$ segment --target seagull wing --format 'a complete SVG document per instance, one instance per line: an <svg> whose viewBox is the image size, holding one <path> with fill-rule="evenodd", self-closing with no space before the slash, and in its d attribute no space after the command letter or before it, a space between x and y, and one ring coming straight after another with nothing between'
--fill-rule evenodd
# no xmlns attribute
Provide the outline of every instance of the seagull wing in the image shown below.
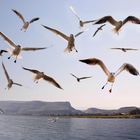
<svg viewBox="0 0 140 140"><path fill-rule="evenodd" d="M19 86L23 86L21 84L17 83L12 83Z"/></svg>
<svg viewBox="0 0 140 140"><path fill-rule="evenodd" d="M128 16L127 18L123 20L123 25L128 22L131 22L136 24L140 24L140 19L134 16Z"/></svg>
<svg viewBox="0 0 140 140"><path fill-rule="evenodd" d="M140 49L128 48L124 48L127 50L138 50Z"/></svg>
<svg viewBox="0 0 140 140"><path fill-rule="evenodd" d="M41 18L38 17L36 18L31 19L29 23L31 24L32 23L35 21L39 20Z"/></svg>
<svg viewBox="0 0 140 140"><path fill-rule="evenodd" d="M98 20L91 20L87 21L83 21L83 24L91 23L96 21Z"/></svg>
<svg viewBox="0 0 140 140"><path fill-rule="evenodd" d="M77 79L78 77L71 73L70 74Z"/></svg>
<svg viewBox="0 0 140 140"><path fill-rule="evenodd" d="M122 48L109 48L112 49L122 50Z"/></svg>
<svg viewBox="0 0 140 140"><path fill-rule="evenodd" d="M46 75L45 74L42 78L47 81L49 82L58 88L62 89L62 87L52 78Z"/></svg>
<svg viewBox="0 0 140 140"><path fill-rule="evenodd" d="M16 48L17 46L7 37L1 32L0 33L0 34L4 39L6 41L13 47Z"/></svg>
<svg viewBox="0 0 140 140"><path fill-rule="evenodd" d="M7 53L9 51L4 50L0 50L0 54L4 53L3 52Z"/></svg>
<svg viewBox="0 0 140 140"><path fill-rule="evenodd" d="M88 77L83 77L79 78L80 80L83 79L91 78L92 76Z"/></svg>
<svg viewBox="0 0 140 140"><path fill-rule="evenodd" d="M7 79L8 82L10 80L10 78L6 69L3 63L2 62L2 66L4 70L5 75Z"/></svg>
<svg viewBox="0 0 140 140"><path fill-rule="evenodd" d="M77 37L83 33L85 32L83 31L79 32L74 36Z"/></svg>
<svg viewBox="0 0 140 140"><path fill-rule="evenodd" d="M101 25L98 29L97 27L97 30L94 32L93 37L97 34L99 30L102 30L102 27L106 25L107 24L105 24Z"/></svg>
<svg viewBox="0 0 140 140"><path fill-rule="evenodd" d="M36 74L40 72L38 70L30 69L23 67L22 66L23 69L31 72Z"/></svg>
<svg viewBox="0 0 140 140"><path fill-rule="evenodd" d="M102 24L106 22L108 22L113 25L116 25L117 21L112 17L110 16L107 16L103 17L101 19L97 20L98 21L93 24Z"/></svg>
<svg viewBox="0 0 140 140"><path fill-rule="evenodd" d="M80 18L72 6L70 6L70 9L73 13L78 19L78 20L82 20Z"/></svg>
<svg viewBox="0 0 140 140"><path fill-rule="evenodd" d="M60 36L66 40L69 41L69 37L64 34L61 32L55 29L48 27L44 25L42 25L43 27L47 29Z"/></svg>
<svg viewBox="0 0 140 140"><path fill-rule="evenodd" d="M40 48L28 48L24 47L26 48L22 48L22 51L34 51L39 50L46 49L46 47Z"/></svg>
<svg viewBox="0 0 140 140"><path fill-rule="evenodd" d="M79 60L81 62L91 65L99 65L108 77L110 74L109 70L107 68L104 63L100 60L96 58L91 58L87 59Z"/></svg>
<svg viewBox="0 0 140 140"><path fill-rule="evenodd" d="M23 16L17 11L13 9L11 10L23 21L24 25L26 21L25 20Z"/></svg>
<svg viewBox="0 0 140 140"><path fill-rule="evenodd" d="M115 76L119 75L121 72L125 70L129 72L130 74L135 75L139 75L139 73L137 69L132 65L127 63L124 63L117 71L115 74Z"/></svg>

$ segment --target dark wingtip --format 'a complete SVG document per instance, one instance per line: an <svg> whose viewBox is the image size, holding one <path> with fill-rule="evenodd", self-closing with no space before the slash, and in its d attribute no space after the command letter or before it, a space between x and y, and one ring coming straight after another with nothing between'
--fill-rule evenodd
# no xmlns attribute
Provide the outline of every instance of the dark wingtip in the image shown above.
<svg viewBox="0 0 140 140"><path fill-rule="evenodd" d="M84 63L89 64L91 61L87 59L83 59L85 60L79 60L79 61Z"/></svg>

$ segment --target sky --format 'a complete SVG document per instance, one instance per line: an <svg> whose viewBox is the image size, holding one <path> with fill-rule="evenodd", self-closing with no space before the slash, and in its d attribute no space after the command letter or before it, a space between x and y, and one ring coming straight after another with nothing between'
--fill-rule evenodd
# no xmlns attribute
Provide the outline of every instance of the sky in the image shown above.
<svg viewBox="0 0 140 140"><path fill-rule="evenodd" d="M130 47L140 49L139 43L140 27L139 25L128 23L122 29L119 35L113 33L112 30L113 26L108 23L106 25L93 39L92 35L99 26L97 25L88 24L82 29L79 28L78 20L77 19L72 12L69 7L73 6L75 10L83 21L86 20L91 20L98 19L104 16L110 15L117 20L122 20L131 15L135 16L139 18L139 11L140 0L118 0L115 2L111 0L101 1L103 0L60 0L59 2L56 0L26 0L22 1L16 0L0 0L0 16L1 20L0 25L0 31L10 38L15 44L19 44L23 47L48 47L48 49L34 52L21 52L22 59L19 59L15 65L13 58L9 60L7 58L10 54L6 54L1 57L0 63L3 61L8 72L13 81L23 84L23 87L14 86L9 90L5 90L7 83L2 66L0 66L0 71L1 75L0 80L0 100L14 100L23 101L38 100L55 102L53 101L69 101L74 108L79 109L86 109L90 107L94 107L106 109L114 109L126 106L136 106L140 107L140 77L131 75L127 72L122 72L116 79L112 93L109 93L110 85L108 85L103 91L101 88L106 82L107 78L106 76L99 66L92 66L79 62L80 59L93 58L91 57L97 58L102 60L110 71L114 72L124 63L129 63L136 67L140 71L140 65L139 60L140 51L133 51L125 53L117 50L112 50L109 48L118 47ZM86 30L83 34L76 38L75 42L75 46L78 52L65 53L64 50L67 46L67 42L41 26L41 24L57 29L68 35L72 33L75 34L82 30ZM42 71L47 75L52 77L62 86L63 90L57 88L47 82L42 80L36 85L33 81L31 73L22 69L23 66L28 68L35 69ZM22 26L22 21L13 13L11 9L14 9L22 13L26 20L30 20L35 17L40 17L40 19L30 25L26 32L21 32L20 29ZM72 73L79 77L86 76L92 76L92 78L84 80L79 83L69 74ZM0 43L1 49L5 49L10 48L8 44L0 36Z"/></svg>

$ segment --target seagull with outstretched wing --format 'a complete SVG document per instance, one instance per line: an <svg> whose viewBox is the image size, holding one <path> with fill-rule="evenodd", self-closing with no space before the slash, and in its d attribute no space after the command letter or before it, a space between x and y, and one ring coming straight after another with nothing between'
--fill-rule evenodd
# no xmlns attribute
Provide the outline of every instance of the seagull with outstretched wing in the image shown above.
<svg viewBox="0 0 140 140"><path fill-rule="evenodd" d="M42 79L46 81L47 81L52 84L56 87L62 89L62 87L51 77L44 74L44 72L41 72L37 70L27 68L23 67L23 69L31 72L35 74L34 81L34 82L38 83L39 80Z"/></svg>
<svg viewBox="0 0 140 140"><path fill-rule="evenodd" d="M76 34L77 35L70 34L70 36L68 36L61 32L57 30L44 25L42 25L43 27L49 30L57 35L58 35L64 39L68 42L68 44L64 51L66 52L70 52L74 49L77 53L78 52L76 48L75 47L75 37L76 37L82 34L84 31L82 31Z"/></svg>
<svg viewBox="0 0 140 140"><path fill-rule="evenodd" d="M19 86L23 86L21 84L13 82L12 78L11 80L6 69L2 61L2 66L7 80L8 82L7 88L10 89L11 88L13 84Z"/></svg>
<svg viewBox="0 0 140 140"><path fill-rule="evenodd" d="M129 48L111 48L109 49L120 50L124 52L131 51L132 50L133 51L137 51L139 49Z"/></svg>
<svg viewBox="0 0 140 140"><path fill-rule="evenodd" d="M19 55L21 51L34 51L39 50L46 49L46 47L38 48L29 48L23 47L23 48L19 45L17 45L12 41L5 35L1 32L0 33L0 34L7 43L11 46L12 46L13 49L10 56L7 58L9 59L13 56L15 56L15 61L14 62L16 63L18 56Z"/></svg>
<svg viewBox="0 0 140 140"><path fill-rule="evenodd" d="M23 23L23 27L21 28L21 32L22 30L26 31L30 24L40 19L39 17L34 18L29 21L26 21L22 15L21 13L20 13L16 10L12 9L13 12L21 19Z"/></svg>
<svg viewBox="0 0 140 140"><path fill-rule="evenodd" d="M121 21L117 21L111 16L107 16L103 17L97 20L94 24L102 24L108 22L114 26L116 27L113 29L115 33L119 34L119 32L122 26L123 26L128 22L130 22L136 24L140 24L140 19L134 16L129 16L125 19L123 21L119 20Z"/></svg>
<svg viewBox="0 0 140 140"><path fill-rule="evenodd" d="M91 76L89 77L80 77L80 78L71 73L72 76L76 78L77 82L80 82L80 80L87 79L87 78L91 78Z"/></svg>
<svg viewBox="0 0 140 140"><path fill-rule="evenodd" d="M109 89L110 94L112 92L112 88L115 81L116 76L118 76L121 72L125 70L129 72L131 74L136 76L140 74L139 73L137 69L132 65L127 63L125 63L114 73L115 72L110 72L105 65L102 60L95 58L91 58L87 59L79 60L81 62L85 63L89 65L99 65L107 76L107 79L108 77L106 84L101 88L104 89L104 88L108 83L108 82L112 83L111 86L110 91Z"/></svg>

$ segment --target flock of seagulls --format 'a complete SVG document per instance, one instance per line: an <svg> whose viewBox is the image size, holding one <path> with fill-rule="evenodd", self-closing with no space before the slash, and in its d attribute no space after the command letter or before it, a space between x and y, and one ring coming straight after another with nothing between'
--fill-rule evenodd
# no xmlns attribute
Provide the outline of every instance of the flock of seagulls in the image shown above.
<svg viewBox="0 0 140 140"><path fill-rule="evenodd" d="M93 25L100 24L101 24L94 33L93 36L94 37L99 31L103 30L103 28L106 24L106 22L108 22L115 27L114 28L115 33L119 34L120 29L128 22L131 22L135 24L140 24L140 19L134 16L129 16L125 19L123 21L119 21L115 20L112 16L105 16L101 18L95 20L91 20L85 21L81 20L80 16L76 13L75 9L71 6L70 5L70 9L79 21L79 24L81 28L86 24L91 23L93 23ZM111 83L111 87L109 90L110 94L112 91L113 85L115 81L115 79L123 70L127 71L131 74L136 76L139 75L139 71L132 65L128 63L124 63L116 72L110 72L106 66L103 61L97 58L90 58L86 59L78 60L89 65L99 65L106 75L107 77L107 81L103 86L101 89L104 89L107 84L110 83ZM11 57L15 57L14 63L15 62L16 64L17 59L22 51L35 51L47 49L45 47L35 48L23 47L20 45L15 44L12 40L7 37L4 33L0 32L0 36L12 47L12 50L6 51L8 50L0 50L0 55L1 57L3 53L10 53L10 56L7 58L10 59ZM67 46L64 51L66 52L70 52L74 50L77 52L79 51L75 48L75 38L85 32L83 31L81 31L76 34L73 34L67 35L60 31L56 29L49 27L45 25L42 25L42 27L52 32L61 37L66 41L67 41ZM42 79L50 83L56 87L60 89L63 89L57 81L53 78L49 76L38 70L21 67L24 69L22 70L28 71L34 74L34 82L37 83ZM24 32L27 30L30 24L40 19L39 17L36 17L30 20L31 21L26 21L22 14L16 10L12 9L13 12L22 20L23 24L21 31L25 30L24 31ZM13 81L9 76L5 66L3 62L2 61L2 66L8 83L7 86L8 90L9 89L11 88L13 84L18 86L22 86L22 84L17 83L13 82ZM79 82L84 79L92 78L92 76L84 77L78 77L71 73L69 74L75 78L76 78L77 82ZM124 52L131 50L137 50L139 49L129 48L111 48L109 49L120 50Z"/></svg>

